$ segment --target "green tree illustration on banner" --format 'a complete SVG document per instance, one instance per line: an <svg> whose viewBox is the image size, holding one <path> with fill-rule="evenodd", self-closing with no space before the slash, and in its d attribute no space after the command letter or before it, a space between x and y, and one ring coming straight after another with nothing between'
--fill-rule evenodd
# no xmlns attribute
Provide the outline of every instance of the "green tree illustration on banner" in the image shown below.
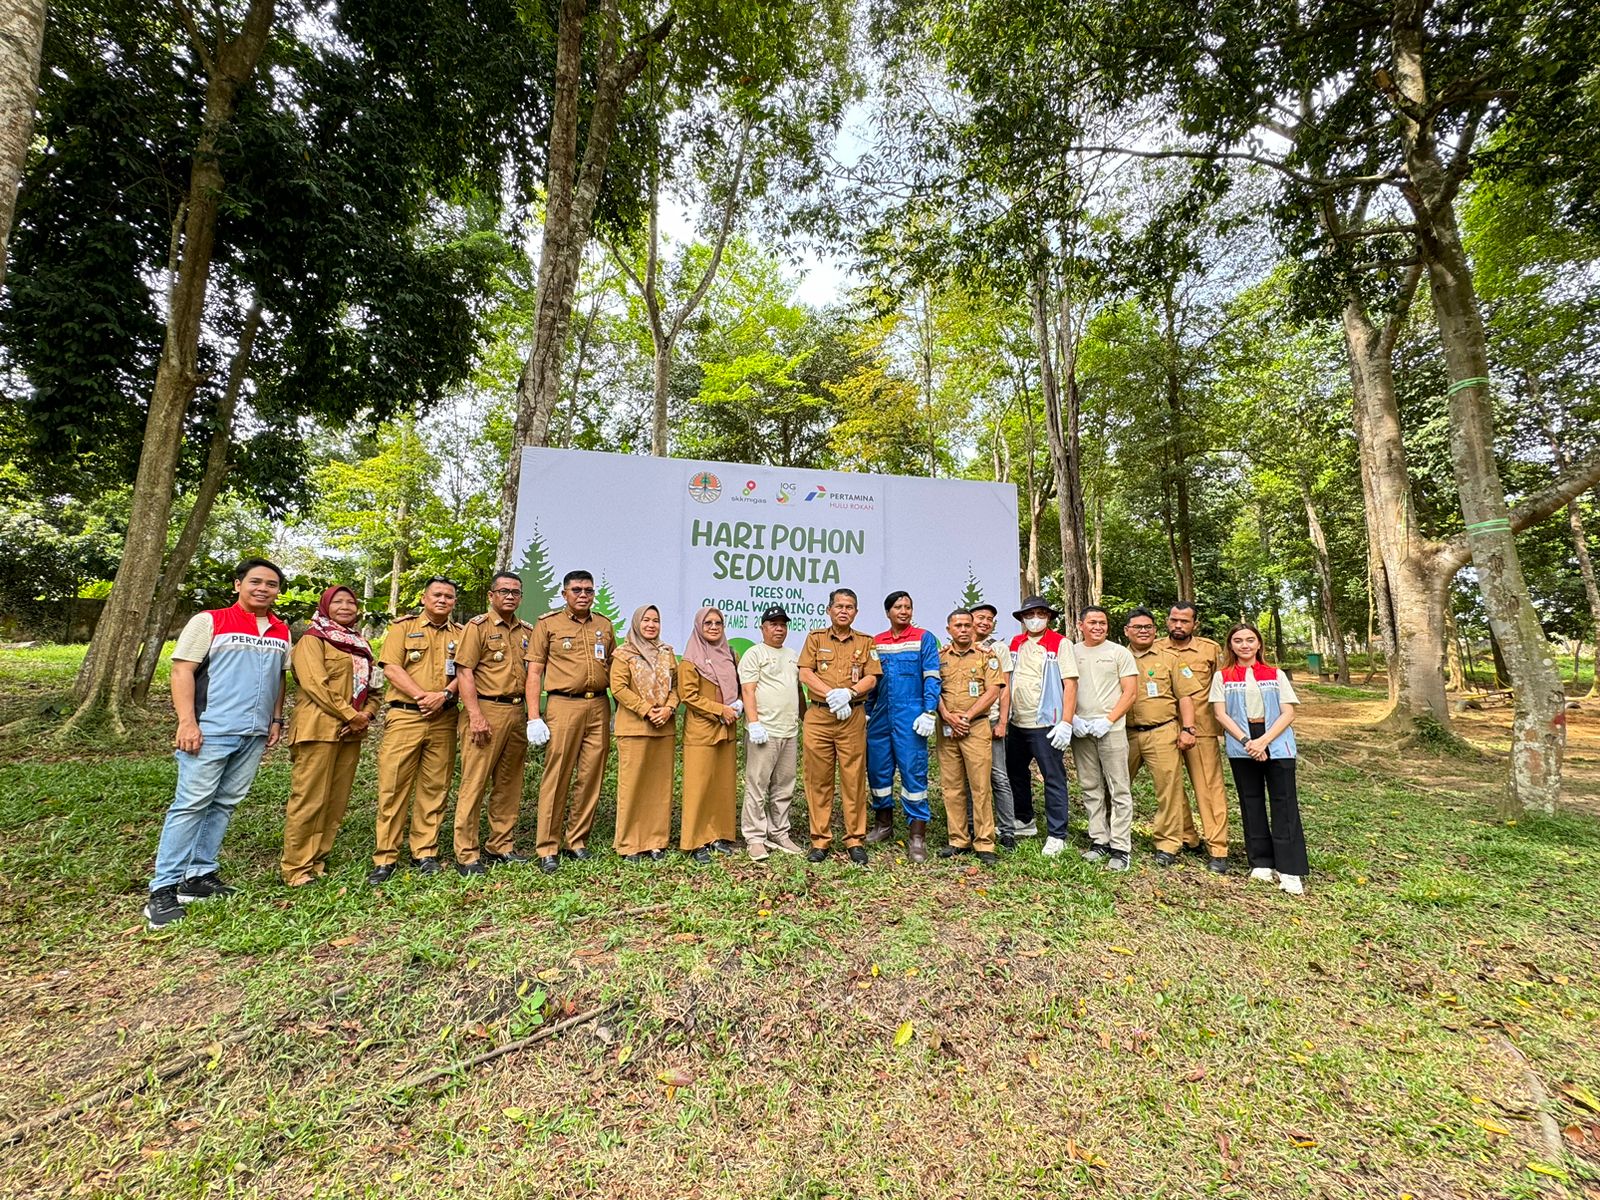
<svg viewBox="0 0 1600 1200"><path fill-rule="evenodd" d="M559 584L549 562L548 555L536 524L522 563L517 572L522 580L523 598L517 609L519 617L531 623L561 604Z"/></svg>
<svg viewBox="0 0 1600 1200"><path fill-rule="evenodd" d="M595 598L594 611L606 617L621 631L622 626L620 610L609 584L609 580L602 575Z"/></svg>
<svg viewBox="0 0 1600 1200"><path fill-rule="evenodd" d="M969 609L983 601L981 586L976 578L969 559L965 590L953 607Z"/></svg>

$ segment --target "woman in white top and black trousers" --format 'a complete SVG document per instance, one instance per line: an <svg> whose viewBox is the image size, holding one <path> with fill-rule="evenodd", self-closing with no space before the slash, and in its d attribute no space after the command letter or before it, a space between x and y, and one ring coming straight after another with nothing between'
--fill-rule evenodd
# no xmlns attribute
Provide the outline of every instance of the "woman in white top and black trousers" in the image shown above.
<svg viewBox="0 0 1600 1200"><path fill-rule="evenodd" d="M1222 668L1213 678L1209 698L1225 734L1226 750L1239 798L1251 879L1271 882L1275 878L1284 892L1300 895L1309 866L1298 801L1295 776L1297 748L1291 727L1298 699L1286 674L1259 659L1263 639L1256 627L1243 622L1230 629L1223 649Z"/></svg>

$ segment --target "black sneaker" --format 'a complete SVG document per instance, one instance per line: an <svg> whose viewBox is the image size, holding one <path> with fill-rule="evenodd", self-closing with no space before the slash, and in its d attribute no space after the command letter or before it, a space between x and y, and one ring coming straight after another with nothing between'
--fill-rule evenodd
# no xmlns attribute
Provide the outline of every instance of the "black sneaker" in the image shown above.
<svg viewBox="0 0 1600 1200"><path fill-rule="evenodd" d="M703 846L693 851L690 855L691 859L696 863L702 865L708 865L712 862L710 846Z"/></svg>
<svg viewBox="0 0 1600 1200"><path fill-rule="evenodd" d="M989 851L976 851L976 856L980 863L986 867L993 867L997 865L998 858L995 852Z"/></svg>
<svg viewBox="0 0 1600 1200"><path fill-rule="evenodd" d="M640 863L650 861L650 854L647 850L623 855L623 861L630 863Z"/></svg>
<svg viewBox="0 0 1600 1200"><path fill-rule="evenodd" d="M1207 869L1211 872L1220 875L1227 875L1229 872L1229 863L1227 857L1209 857L1207 864Z"/></svg>
<svg viewBox="0 0 1600 1200"><path fill-rule="evenodd" d="M367 874L367 883L371 886L380 886L388 881L394 874L397 868L397 864L387 864L375 867Z"/></svg>
<svg viewBox="0 0 1600 1200"><path fill-rule="evenodd" d="M720 854L725 855L732 855L735 851L735 847L733 843L724 839L719 839L711 843L711 849Z"/></svg>
<svg viewBox="0 0 1600 1200"><path fill-rule="evenodd" d="M847 855L851 863L858 866L866 866L869 860L867 851L862 846L857 846L848 848Z"/></svg>
<svg viewBox="0 0 1600 1200"><path fill-rule="evenodd" d="M1177 861L1177 856L1172 853L1161 850L1156 850L1153 855L1153 861L1158 865L1165 868L1173 866Z"/></svg>
<svg viewBox="0 0 1600 1200"><path fill-rule="evenodd" d="M1105 869L1112 872L1127 872L1131 869L1130 854L1112 849L1106 861Z"/></svg>
<svg viewBox="0 0 1600 1200"><path fill-rule="evenodd" d="M998 839L1000 846L1007 850L1014 851L1017 847L1017 840L1015 836L1007 835L1003 835Z"/></svg>
<svg viewBox="0 0 1600 1200"><path fill-rule="evenodd" d="M212 899L226 899L236 894L238 889L224 883L217 871L201 876L192 877L177 885L175 890L177 903L185 904Z"/></svg>
<svg viewBox="0 0 1600 1200"><path fill-rule="evenodd" d="M515 853L497 854L490 852L484 852L481 860L490 866L509 865L519 865L526 864L531 861L529 857Z"/></svg>
<svg viewBox="0 0 1600 1200"><path fill-rule="evenodd" d="M949 859L955 857L972 853L972 848L947 845L937 850L937 857L944 859Z"/></svg>
<svg viewBox="0 0 1600 1200"><path fill-rule="evenodd" d="M663 849L656 849L645 852L652 861L663 861L667 856L667 851Z"/></svg>
<svg viewBox="0 0 1600 1200"><path fill-rule="evenodd" d="M470 863L456 863L457 873L462 876L483 876L487 874L487 867L481 860Z"/></svg>
<svg viewBox="0 0 1600 1200"><path fill-rule="evenodd" d="M150 891L143 913L149 930L153 931L182 920L186 914L179 899L179 885L168 885Z"/></svg>
<svg viewBox="0 0 1600 1200"><path fill-rule="evenodd" d="M428 857L424 858L412 858L412 867L418 874L425 875L438 874L441 868L437 857Z"/></svg>
<svg viewBox="0 0 1600 1200"><path fill-rule="evenodd" d="M807 855L807 861L814 864L823 863L829 856L829 851L825 848L813 848Z"/></svg>

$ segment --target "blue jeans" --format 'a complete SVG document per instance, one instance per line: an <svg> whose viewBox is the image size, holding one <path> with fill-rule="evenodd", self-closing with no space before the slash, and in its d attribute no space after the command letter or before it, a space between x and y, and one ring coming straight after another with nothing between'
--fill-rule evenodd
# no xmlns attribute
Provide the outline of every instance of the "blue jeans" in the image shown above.
<svg viewBox="0 0 1600 1200"><path fill-rule="evenodd" d="M217 871L220 846L233 811L247 793L255 777L266 746L266 735L230 736L206 734L197 754L177 751L178 777L175 797L167 813L160 838L151 890Z"/></svg>
<svg viewBox="0 0 1600 1200"><path fill-rule="evenodd" d="M1049 728L1022 728L1011 724L1006 737L1005 755L1015 812L1034 812L1032 784L1029 768L1031 762L1038 762L1043 782L1047 836L1065 840L1068 835L1068 782L1063 751L1053 749L1048 740ZM1026 823L1019 815L1013 819L1019 823Z"/></svg>

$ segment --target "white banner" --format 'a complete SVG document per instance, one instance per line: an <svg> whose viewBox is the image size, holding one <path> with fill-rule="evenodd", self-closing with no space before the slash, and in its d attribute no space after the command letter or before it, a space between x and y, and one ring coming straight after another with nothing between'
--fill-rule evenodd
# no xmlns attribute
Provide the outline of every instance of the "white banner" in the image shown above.
<svg viewBox="0 0 1600 1200"><path fill-rule="evenodd" d="M653 603L662 613L663 637L681 653L696 609L711 604L725 612L729 639L740 649L759 640L760 613L771 604L782 604L791 617L789 643L798 649L807 631L826 625L827 594L835 587L851 588L861 600L856 628L872 634L888 627L881 600L892 590L907 590L914 599L916 623L943 638L948 611L987 600L1000 608L1003 624L1019 602L1017 497L1013 484L856 474L527 447L523 452L513 567L524 579L523 617L531 620L560 604L560 580L567 571L580 568L595 574L598 610L616 622L619 640L635 607Z"/></svg>

